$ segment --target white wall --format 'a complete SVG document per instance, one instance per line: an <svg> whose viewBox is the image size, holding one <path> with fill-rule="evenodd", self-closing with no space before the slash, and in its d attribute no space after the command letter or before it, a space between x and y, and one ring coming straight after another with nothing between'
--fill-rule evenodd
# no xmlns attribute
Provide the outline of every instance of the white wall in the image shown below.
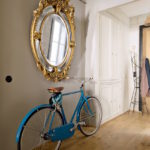
<svg viewBox="0 0 150 150"><path fill-rule="evenodd" d="M98 40L97 42L98 36L98 26L97 28L98 22L98 17L99 17L98 13L101 11L102 11L106 10L110 8L119 6L133 1L134 0L111 0L107 1L103 0L87 0L86 11L86 42L85 65L85 75L86 77L93 76L97 81L99 77L95 75L94 71L98 71L96 65L98 62L99 51L98 50Z"/></svg>
<svg viewBox="0 0 150 150"><path fill-rule="evenodd" d="M16 148L15 138L17 129L22 119L29 110L33 107L39 104L47 103L50 96L47 89L52 86L64 86L66 91L70 91L74 89L78 89L81 84L76 81L63 81L55 84L45 79L41 72L37 69L30 45L30 29L31 23L33 16L33 11L37 8L39 1L31 0L14 0L13 2L10 0L6 0L4 1L0 1L0 19L1 17L0 30L1 35L0 38L0 47L1 45L0 54L0 119L1 117L0 126L0 149L5 150L15 150ZM69 72L69 76L75 76L84 77L84 61L85 39L85 31L84 33L85 25L85 5L79 1L75 0L70 1L75 7L76 36L76 46L71 68ZM66 97L63 102L67 115L69 118L77 102L75 98L79 96L72 97ZM6 83L5 80L6 75L11 75L13 79L12 83Z"/></svg>
<svg viewBox="0 0 150 150"><path fill-rule="evenodd" d="M102 20L99 25L101 29L99 32L100 33L99 42L101 43L99 49L100 53L99 58L99 66L97 63L97 68L98 66L100 67L99 78L100 81L98 83L100 88L99 93L99 97L101 97L101 100L103 108L103 122L107 121L125 112L129 109L129 100L130 102L129 95L129 72L130 66L129 68L130 63L129 58L129 49L128 51L129 45L129 18L118 9L114 8L115 9L110 9L107 11L100 13L101 18L101 20L104 15L104 19L102 23Z"/></svg>
<svg viewBox="0 0 150 150"><path fill-rule="evenodd" d="M139 29L140 25L144 25L146 19L148 15L149 14L145 14L143 15L142 15L130 18L130 44L131 50L134 46L135 48L135 52L137 55L138 57L139 51Z"/></svg>
<svg viewBox="0 0 150 150"><path fill-rule="evenodd" d="M97 14L97 12L105 10L111 8L119 6L125 4L135 1L133 0L108 0L110 1L102 0L86 0L87 2L86 12L87 14L91 12L96 12Z"/></svg>
<svg viewBox="0 0 150 150"><path fill-rule="evenodd" d="M98 83L100 79L99 72L100 72L99 67L100 52L99 49L99 40L98 42L99 36L99 26L98 28L99 22L99 13L102 11L108 10L108 8L110 8L124 4L133 1L121 0L122 1L114 0L107 1L101 0L96 0L92 1L88 0L86 11L87 26L86 31L87 34L86 39L86 50L85 71L85 75L86 77L93 76L97 83L95 84L89 86L91 87L86 87L91 90L93 95L95 95L100 98L100 96L102 101L103 101L103 96L102 98L101 93L100 89L101 83L100 84ZM121 77L120 79L121 83L121 89L117 92L121 92L121 101L122 105L118 114L117 115L122 113L129 109L130 91L128 87L129 87L130 83L130 79L129 78L131 77L130 70L131 69L129 65L130 65L129 50L129 44L128 40L130 35L126 35L130 32L128 30L129 22L129 18L122 13L118 13L114 7L114 11L112 8L111 13L116 16L116 18L125 23L125 31L128 31L122 36L122 40L124 40L124 48L123 50L122 48L120 60L121 58L121 69L120 67ZM110 117L105 116L102 118L106 118L103 120L106 121L116 116L114 114ZM103 106L104 112L107 107L107 104L103 104L106 106ZM112 95L108 94L106 95L110 97L110 100Z"/></svg>

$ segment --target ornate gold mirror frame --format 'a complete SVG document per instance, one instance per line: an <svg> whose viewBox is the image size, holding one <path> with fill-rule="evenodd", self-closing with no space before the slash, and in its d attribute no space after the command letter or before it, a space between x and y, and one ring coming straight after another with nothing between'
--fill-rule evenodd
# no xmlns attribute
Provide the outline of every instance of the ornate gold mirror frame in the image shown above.
<svg viewBox="0 0 150 150"><path fill-rule="evenodd" d="M31 28L31 45L35 60L36 60L37 66L42 72L47 79L56 82L66 78L67 77L68 69L69 71L71 65L71 61L73 56L75 44L75 38L74 31L75 33L74 16L74 7L70 6L69 3L70 0L40 0L38 8L34 11L34 16ZM56 66L53 65L49 63L48 62L44 57L41 45L42 37L41 29L43 25L44 20L51 14L55 14L59 16L63 20L65 25L66 25L68 41L67 48L67 54L64 59L62 63Z"/></svg>

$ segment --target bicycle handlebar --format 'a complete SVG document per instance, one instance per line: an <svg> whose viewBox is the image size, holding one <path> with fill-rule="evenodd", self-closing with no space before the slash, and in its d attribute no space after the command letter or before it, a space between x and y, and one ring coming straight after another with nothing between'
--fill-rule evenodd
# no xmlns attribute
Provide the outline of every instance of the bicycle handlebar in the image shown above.
<svg viewBox="0 0 150 150"><path fill-rule="evenodd" d="M84 84L94 79L93 78L93 77L88 78L87 81L84 77L84 79L75 77L67 77L67 79L73 79L79 81L81 81L81 87L84 87Z"/></svg>
<svg viewBox="0 0 150 150"><path fill-rule="evenodd" d="M91 77L87 80L83 80L81 83L81 87L83 87L85 83L89 82L89 81L93 80L93 77Z"/></svg>

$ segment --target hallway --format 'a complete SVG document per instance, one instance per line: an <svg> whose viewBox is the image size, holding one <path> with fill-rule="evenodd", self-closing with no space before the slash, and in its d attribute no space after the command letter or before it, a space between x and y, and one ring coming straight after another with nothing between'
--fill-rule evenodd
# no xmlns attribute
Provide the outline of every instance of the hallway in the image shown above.
<svg viewBox="0 0 150 150"><path fill-rule="evenodd" d="M128 112L123 115L113 120L108 122L103 125L102 126L97 134L91 137L86 138L81 134L77 131L75 136L72 138L63 142L61 148L61 150L82 150L80 149L89 150L149 150L150 148L150 116L146 114L145 113L143 117L140 113L134 113L130 112L129 114Z"/></svg>

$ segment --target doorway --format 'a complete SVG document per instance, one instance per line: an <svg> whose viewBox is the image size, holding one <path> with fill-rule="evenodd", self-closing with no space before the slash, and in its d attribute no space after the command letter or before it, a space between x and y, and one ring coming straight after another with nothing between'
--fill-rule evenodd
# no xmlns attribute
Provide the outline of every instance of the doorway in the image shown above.
<svg viewBox="0 0 150 150"><path fill-rule="evenodd" d="M139 59L140 65L141 67L142 60L146 58L148 58L150 61L150 25L146 26L147 25L144 25L140 26L140 40L139 45L140 49L138 50L140 50L139 55ZM141 112L143 108L144 109L143 107L142 109L142 98L140 94L139 95L139 109ZM146 107L150 108L149 99L150 99L148 96L145 100L148 106ZM140 81L141 79L141 70L140 72Z"/></svg>

